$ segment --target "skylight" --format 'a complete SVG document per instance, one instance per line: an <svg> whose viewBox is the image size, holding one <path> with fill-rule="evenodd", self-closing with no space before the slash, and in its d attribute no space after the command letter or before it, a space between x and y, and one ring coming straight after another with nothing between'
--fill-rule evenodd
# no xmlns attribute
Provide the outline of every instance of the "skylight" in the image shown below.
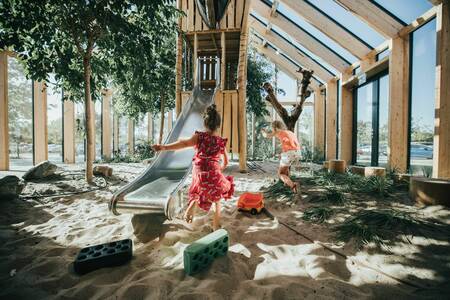
<svg viewBox="0 0 450 300"><path fill-rule="evenodd" d="M369 0L373 3L383 8L407 24L411 23L413 21L427 11L432 8L432 4L426 0L394 0L396 1L388 0Z"/></svg>

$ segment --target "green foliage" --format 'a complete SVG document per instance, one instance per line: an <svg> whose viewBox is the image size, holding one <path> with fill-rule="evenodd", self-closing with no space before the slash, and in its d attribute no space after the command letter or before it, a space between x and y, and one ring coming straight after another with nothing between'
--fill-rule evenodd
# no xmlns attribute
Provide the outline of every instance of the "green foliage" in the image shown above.
<svg viewBox="0 0 450 300"><path fill-rule="evenodd" d="M155 154L155 153L151 146L152 146L152 143L150 142L140 142L142 143L138 143L135 147L134 154L138 159L142 161L142 160L152 158Z"/></svg>
<svg viewBox="0 0 450 300"><path fill-rule="evenodd" d="M319 207L313 206L315 207L310 207L305 210L303 214L302 219L309 222L318 223L322 223L329 219L334 213L334 212L331 208L323 207Z"/></svg>
<svg viewBox="0 0 450 300"><path fill-rule="evenodd" d="M294 195L293 191L280 180L278 180L278 181L271 185L263 189L264 195L267 198L280 198L278 197L292 199ZM291 177L292 180L295 181L295 178Z"/></svg>
<svg viewBox="0 0 450 300"><path fill-rule="evenodd" d="M379 245L385 245L385 240L392 238L399 234L406 234L411 233L412 229L418 225L423 224L423 222L414 219L407 213L390 209L381 209L379 210L372 210L358 211L355 215L350 217L342 224L335 227L336 236L338 240L347 242L354 239L358 247L373 242Z"/></svg>
<svg viewBox="0 0 450 300"><path fill-rule="evenodd" d="M301 160L305 162L307 162L312 161L312 162L321 164L323 162L324 158L324 152L318 148L315 148L314 150L308 145L303 144L302 147L302 155Z"/></svg>
<svg viewBox="0 0 450 300"><path fill-rule="evenodd" d="M251 158L258 160L264 160L273 157L272 139L268 139L263 136L261 129L267 126L268 124L264 117L255 117L255 130L254 134L255 134L254 140L255 144L253 147L252 142L252 133L251 122L247 122L248 127L249 125L249 130L247 131L249 143L248 141L247 145L248 149L248 153L251 154ZM252 152L254 148L254 153Z"/></svg>
<svg viewBox="0 0 450 300"><path fill-rule="evenodd" d="M345 196L340 190L335 187L331 186L328 186L325 194L321 196L312 199L312 201L319 202L326 202L332 205L344 205L347 201L346 197Z"/></svg>
<svg viewBox="0 0 450 300"><path fill-rule="evenodd" d="M92 71L90 80L92 99L100 99L100 89L113 85L127 101L140 103L147 102L154 103L153 98L162 91L167 91L167 98L172 98L171 77L167 75L167 69L173 69L172 64L166 61L175 58L168 55L166 43L174 40L178 13L170 0L139 1L124 0L110 1L106 0L70 1L46 0L38 1L16 0L7 0L0 3L0 49L8 48L18 53L25 66L27 75L34 80L48 79L48 74L55 73L56 84L64 89L66 97L76 102L84 99L84 86L83 59L89 59ZM149 104L146 111L158 106L156 102L156 106ZM136 108L129 108L131 114L135 114Z"/></svg>

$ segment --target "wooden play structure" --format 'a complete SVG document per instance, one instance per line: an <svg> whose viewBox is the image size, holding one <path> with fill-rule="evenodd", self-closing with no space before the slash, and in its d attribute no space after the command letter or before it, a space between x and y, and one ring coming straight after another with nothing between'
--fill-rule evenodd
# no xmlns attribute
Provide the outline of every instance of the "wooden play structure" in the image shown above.
<svg viewBox="0 0 450 300"><path fill-rule="evenodd" d="M176 114L180 113L183 106L192 92L192 88L198 84L204 89L214 89L220 79L220 91L216 92L215 102L222 117L221 135L228 139L228 150L234 155L238 155L240 170L246 171L247 144L246 103L246 73L248 30L247 21L251 0L232 0L226 5L223 17L210 29L201 16L201 11L195 0L178 0L178 6L186 15L179 19L180 33L178 37L177 50L176 97ZM216 68L220 68L220 78L215 78ZM220 66L216 65L216 58L220 58Z"/></svg>

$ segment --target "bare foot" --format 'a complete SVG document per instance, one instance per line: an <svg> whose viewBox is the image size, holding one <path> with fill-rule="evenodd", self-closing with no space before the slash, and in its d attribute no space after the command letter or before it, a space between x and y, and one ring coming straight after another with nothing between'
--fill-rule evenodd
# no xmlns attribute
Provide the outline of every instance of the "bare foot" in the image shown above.
<svg viewBox="0 0 450 300"><path fill-rule="evenodd" d="M192 212L186 211L183 218L184 218L184 220L188 223L192 223L193 221L193 216Z"/></svg>
<svg viewBox="0 0 450 300"><path fill-rule="evenodd" d="M292 188L291 186L292 191L296 194L298 193L297 184L298 183L293 183Z"/></svg>

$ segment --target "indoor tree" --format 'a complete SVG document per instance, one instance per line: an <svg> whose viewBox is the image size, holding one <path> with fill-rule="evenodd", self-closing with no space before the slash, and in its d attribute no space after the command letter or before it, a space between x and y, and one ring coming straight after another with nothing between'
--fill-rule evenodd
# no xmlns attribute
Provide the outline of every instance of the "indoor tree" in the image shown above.
<svg viewBox="0 0 450 300"><path fill-rule="evenodd" d="M20 0L5 0L0 2L0 49L14 51L24 63L28 76L34 80L46 80L49 73L55 73L56 82L65 90L66 97L74 101L84 99L87 147L86 164L86 180L92 183L93 175L94 145L93 100L101 98L101 91L111 79L114 86L125 85L127 88L137 83L118 81L121 72L131 72L139 80L146 71L152 73L152 69L159 65L160 56L158 52L163 41L175 32L178 13L171 0L154 0L150 1L130 0L77 0L69 1L47 0L36 1Z"/></svg>

